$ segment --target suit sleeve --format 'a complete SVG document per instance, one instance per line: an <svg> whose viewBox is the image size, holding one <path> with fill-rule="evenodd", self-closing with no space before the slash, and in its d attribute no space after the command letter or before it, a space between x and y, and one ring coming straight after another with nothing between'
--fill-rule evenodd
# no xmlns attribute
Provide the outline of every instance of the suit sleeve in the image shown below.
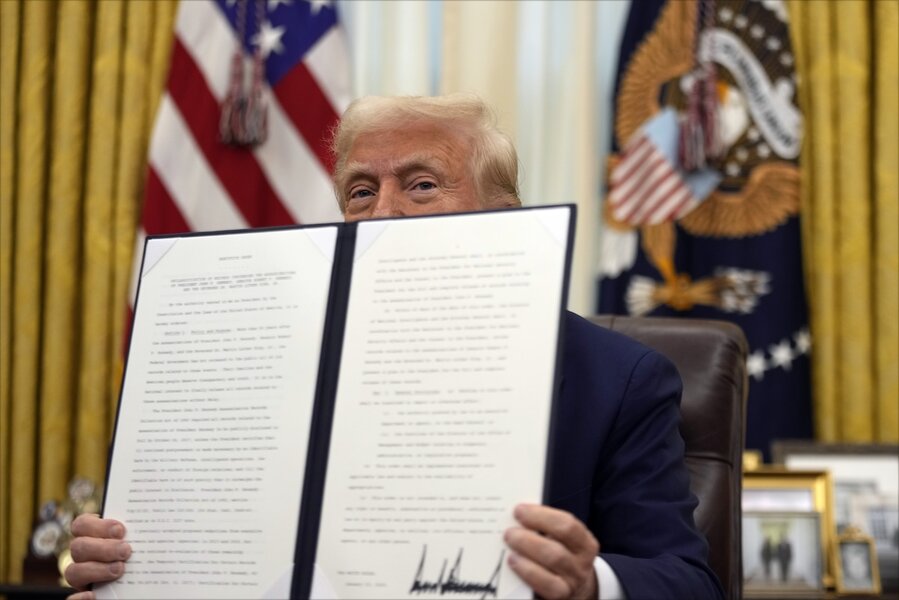
<svg viewBox="0 0 899 600"><path fill-rule="evenodd" d="M649 351L638 360L631 373L609 437L600 454L592 493L590 527L601 544L601 556L614 570L630 600L654 598L723 598L723 591L717 578L707 564L708 545L694 525L693 512L698 502L689 490L689 475L684 462L684 445L679 432L681 380L673 364L657 352Z"/></svg>

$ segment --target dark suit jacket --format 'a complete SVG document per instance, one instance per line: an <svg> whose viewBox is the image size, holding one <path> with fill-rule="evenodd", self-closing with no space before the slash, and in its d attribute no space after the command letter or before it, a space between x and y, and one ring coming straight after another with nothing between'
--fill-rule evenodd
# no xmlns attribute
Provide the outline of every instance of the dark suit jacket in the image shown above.
<svg viewBox="0 0 899 600"><path fill-rule="evenodd" d="M594 325L573 314L567 312L564 330L561 391L550 461L549 504L574 514L587 524L599 542L601 556L615 572L630 600L665 598L723 598L722 587L707 563L708 547L705 538L696 530L692 513L698 502L689 489L689 476L683 460L684 446L678 430L681 380L674 366L662 355L622 335Z"/></svg>

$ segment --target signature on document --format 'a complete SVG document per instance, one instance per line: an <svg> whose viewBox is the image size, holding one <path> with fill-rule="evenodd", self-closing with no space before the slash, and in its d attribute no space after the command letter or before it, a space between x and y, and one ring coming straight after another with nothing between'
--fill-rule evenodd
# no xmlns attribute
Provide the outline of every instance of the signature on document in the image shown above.
<svg viewBox="0 0 899 600"><path fill-rule="evenodd" d="M461 577L461 567L464 549L460 548L454 563L447 574L448 559L444 559L439 575L436 580L431 581L424 579L423 574L425 567L427 551L427 545L424 545L411 588L409 593L428 594L464 594L481 593L482 599L490 595L497 598L500 571L505 553L504 548L500 553L498 562L489 579L485 582L464 581Z"/></svg>

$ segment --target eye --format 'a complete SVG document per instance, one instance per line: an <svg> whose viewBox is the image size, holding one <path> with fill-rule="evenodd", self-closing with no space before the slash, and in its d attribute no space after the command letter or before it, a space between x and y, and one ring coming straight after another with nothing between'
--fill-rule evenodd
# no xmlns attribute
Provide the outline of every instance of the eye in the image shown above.
<svg viewBox="0 0 899 600"><path fill-rule="evenodd" d="M427 181L424 181L417 182L413 185L413 189L423 191L428 191L438 188L434 182L425 180Z"/></svg>
<svg viewBox="0 0 899 600"><path fill-rule="evenodd" d="M350 191L349 198L351 200L358 200L365 199L374 195L373 191L367 188L357 188Z"/></svg>

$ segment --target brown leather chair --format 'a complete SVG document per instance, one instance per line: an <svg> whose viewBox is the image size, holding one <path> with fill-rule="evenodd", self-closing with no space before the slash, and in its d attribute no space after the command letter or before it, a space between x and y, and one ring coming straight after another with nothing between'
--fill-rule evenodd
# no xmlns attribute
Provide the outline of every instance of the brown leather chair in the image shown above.
<svg viewBox="0 0 899 600"><path fill-rule="evenodd" d="M591 319L595 323L623 333L660 352L676 365L684 384L681 406L682 419L680 430L685 442L686 463L690 472L692 490L700 502L694 513L697 526L707 538L710 546L709 564L720 579L727 596L738 600L742 595L741 497L745 410L748 386L746 369L747 343L743 332L735 325L720 321L646 317L641 318L600 315Z"/></svg>

